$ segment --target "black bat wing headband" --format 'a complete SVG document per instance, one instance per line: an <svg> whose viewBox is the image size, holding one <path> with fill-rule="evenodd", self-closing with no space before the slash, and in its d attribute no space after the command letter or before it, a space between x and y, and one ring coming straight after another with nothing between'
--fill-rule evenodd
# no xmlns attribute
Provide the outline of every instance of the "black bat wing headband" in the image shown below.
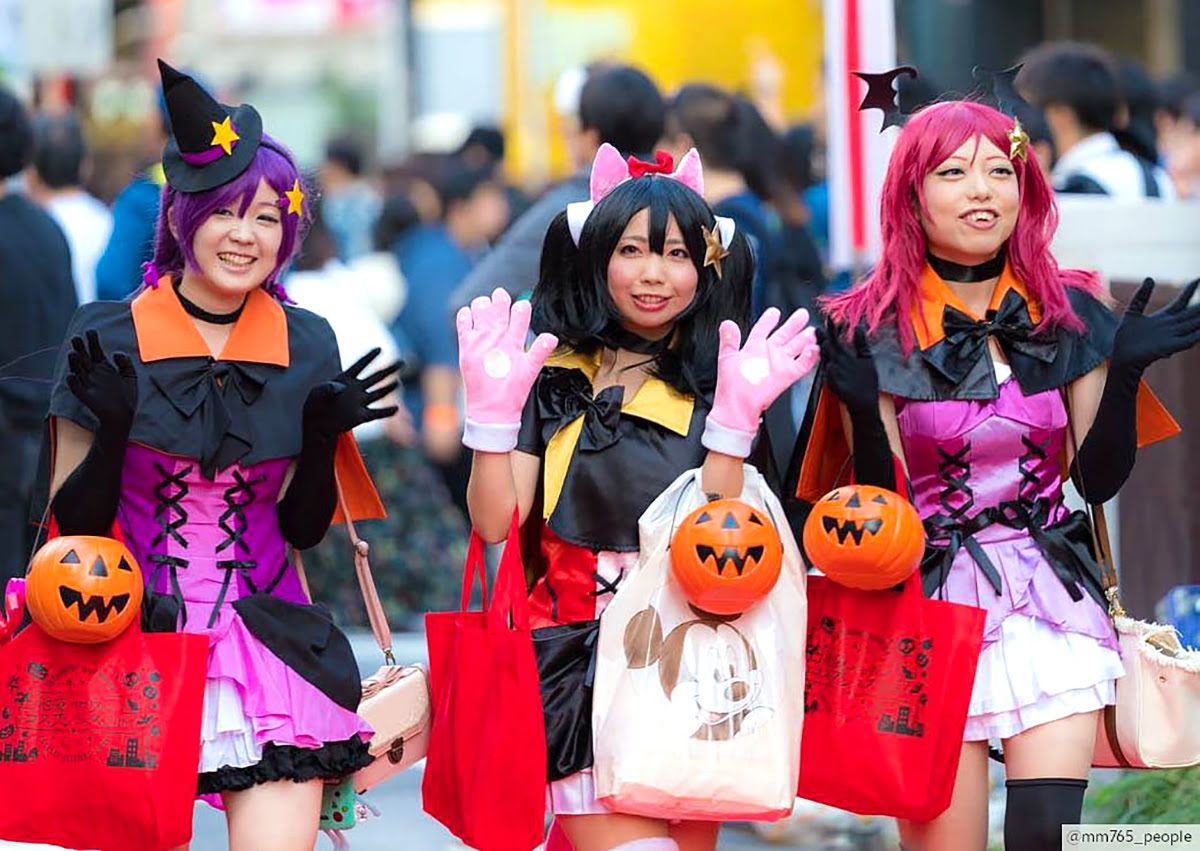
<svg viewBox="0 0 1200 851"><path fill-rule="evenodd" d="M1014 127L1009 131L1010 159L1025 158L1030 139L1020 123L1019 111L1031 108L1016 90L1014 81L1022 66L1017 65L995 72L978 65L972 70L982 99L1014 119ZM898 90L894 84L897 78L904 75L915 79L918 74L914 67L905 65L880 73L851 72L868 84L868 90L859 106L859 110L880 109L884 115L881 132L892 126L903 126L910 115L900 109Z"/></svg>
<svg viewBox="0 0 1200 851"><path fill-rule="evenodd" d="M897 77L905 75L915 79L919 75L914 67L905 65L881 73L851 72L868 84L868 89L858 108L861 112L870 109L880 109L884 116L881 132L892 126L902 126L909 116L901 111L898 100L900 94L893 84Z"/></svg>

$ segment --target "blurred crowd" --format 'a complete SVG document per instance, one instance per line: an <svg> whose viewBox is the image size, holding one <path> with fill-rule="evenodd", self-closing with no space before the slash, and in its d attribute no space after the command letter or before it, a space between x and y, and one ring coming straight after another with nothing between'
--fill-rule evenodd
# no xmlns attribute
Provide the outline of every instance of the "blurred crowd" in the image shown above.
<svg viewBox="0 0 1200 851"><path fill-rule="evenodd" d="M375 347L405 360L401 410L393 419L364 426L357 437L391 516L359 530L372 543L381 594L396 627L411 622L423 611L451 605L467 539L464 509L469 457L460 442L462 416L453 315L457 308L498 287L526 296L538 278L542 241L551 220L571 202L587 199L589 165L601 142L648 161L659 148L677 159L694 146L704 160L706 200L747 234L759 259L753 294L754 311L777 305L785 314L850 281L847 271L827 268L829 200L824 174L822 118L791 125L780 102L782 66L767 60L756 67L749 90L739 93L708 82L693 82L667 93L639 68L603 62L568 70L560 79L553 97L572 172L559 182L537 188L513 184L505 164L505 135L496 126L466 126L398 163L376 162L370 147L334 127L309 188L317 203L302 255L284 282L291 300L330 319L347 364ZM10 554L0 573L20 573L28 547L28 512L54 355L74 306L92 299L125 299L143 283L163 179L160 163L150 156L109 205L89 194L89 141L80 117L68 110L30 110L7 91L0 91L0 302L0 431L13 438L0 443L0 550ZM1020 116L1036 155L1059 192L1126 198L1190 199L1200 196L1200 81L1189 74L1153 81L1136 62L1116 59L1092 44L1042 43L1022 57L1016 87L1027 101ZM313 592L346 624L366 623L348 572L349 542L340 530L305 557ZM767 413L777 462L786 465L807 390L801 387ZM944 95L933 80L901 82L901 107L907 111ZM161 122L151 129L146 151L161 151L165 136Z"/></svg>

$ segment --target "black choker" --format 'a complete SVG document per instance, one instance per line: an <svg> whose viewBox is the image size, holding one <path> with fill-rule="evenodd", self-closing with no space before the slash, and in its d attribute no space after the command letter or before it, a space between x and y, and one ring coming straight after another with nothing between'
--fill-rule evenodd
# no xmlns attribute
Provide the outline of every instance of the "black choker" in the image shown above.
<svg viewBox="0 0 1200 851"><path fill-rule="evenodd" d="M660 339L652 340L644 338L627 330L614 322L610 324L600 338L607 347L629 351L637 354L658 355L669 347L671 333Z"/></svg>
<svg viewBox="0 0 1200 851"><path fill-rule="evenodd" d="M246 298L236 310L228 313L215 313L209 312L182 295L179 282L175 282L173 286L181 305L190 316L208 323L221 325L234 323L238 320L244 309L246 302Z"/></svg>
<svg viewBox="0 0 1200 851"><path fill-rule="evenodd" d="M972 283L989 280L998 277L1003 273L1006 262L1006 251L1001 250L994 258L977 265L963 265L946 260L927 253L927 260L937 275L944 281L963 283Z"/></svg>

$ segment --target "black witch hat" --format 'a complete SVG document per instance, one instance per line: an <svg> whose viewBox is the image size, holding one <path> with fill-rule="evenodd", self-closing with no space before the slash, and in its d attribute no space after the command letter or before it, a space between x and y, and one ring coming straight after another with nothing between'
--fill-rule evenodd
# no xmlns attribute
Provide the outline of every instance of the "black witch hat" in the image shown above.
<svg viewBox="0 0 1200 851"><path fill-rule="evenodd" d="M189 76L171 67L160 59L158 63L172 134L164 150L163 165L167 182L178 191L189 193L205 191L230 182L249 167L262 140L262 121L257 111L248 104L231 107L220 104Z"/></svg>

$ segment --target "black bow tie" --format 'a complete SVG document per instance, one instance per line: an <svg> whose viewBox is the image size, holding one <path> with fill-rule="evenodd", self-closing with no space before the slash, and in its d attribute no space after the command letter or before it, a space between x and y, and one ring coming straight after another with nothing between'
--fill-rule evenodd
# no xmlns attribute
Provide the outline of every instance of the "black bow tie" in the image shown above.
<svg viewBox="0 0 1200 851"><path fill-rule="evenodd" d="M577 447L582 451L600 451L617 442L620 437L619 428L624 389L621 385L609 387L594 395L591 382L583 372L575 369L550 368L537 386L537 401L542 421L554 422L561 428L581 415L585 418Z"/></svg>
<svg viewBox="0 0 1200 851"><path fill-rule="evenodd" d="M1010 360L1014 354L1035 359L1046 364L1052 363L1057 355L1058 345L1054 337L1037 335L1025 301L1016 291L1010 290L1004 297L998 310L990 310L984 320L978 320L949 305L944 306L943 317L944 340L922 353L929 364L956 385L962 382L981 358L987 356L987 341L990 336L996 337L1001 349Z"/></svg>
<svg viewBox="0 0 1200 851"><path fill-rule="evenodd" d="M152 381L181 415L190 420L198 411L202 425L201 474L211 480L217 470L223 469L244 457L252 447L252 430L248 408L259 398L267 377L267 367L234 362L203 359L176 368L153 371ZM231 393L240 398L240 405Z"/></svg>

